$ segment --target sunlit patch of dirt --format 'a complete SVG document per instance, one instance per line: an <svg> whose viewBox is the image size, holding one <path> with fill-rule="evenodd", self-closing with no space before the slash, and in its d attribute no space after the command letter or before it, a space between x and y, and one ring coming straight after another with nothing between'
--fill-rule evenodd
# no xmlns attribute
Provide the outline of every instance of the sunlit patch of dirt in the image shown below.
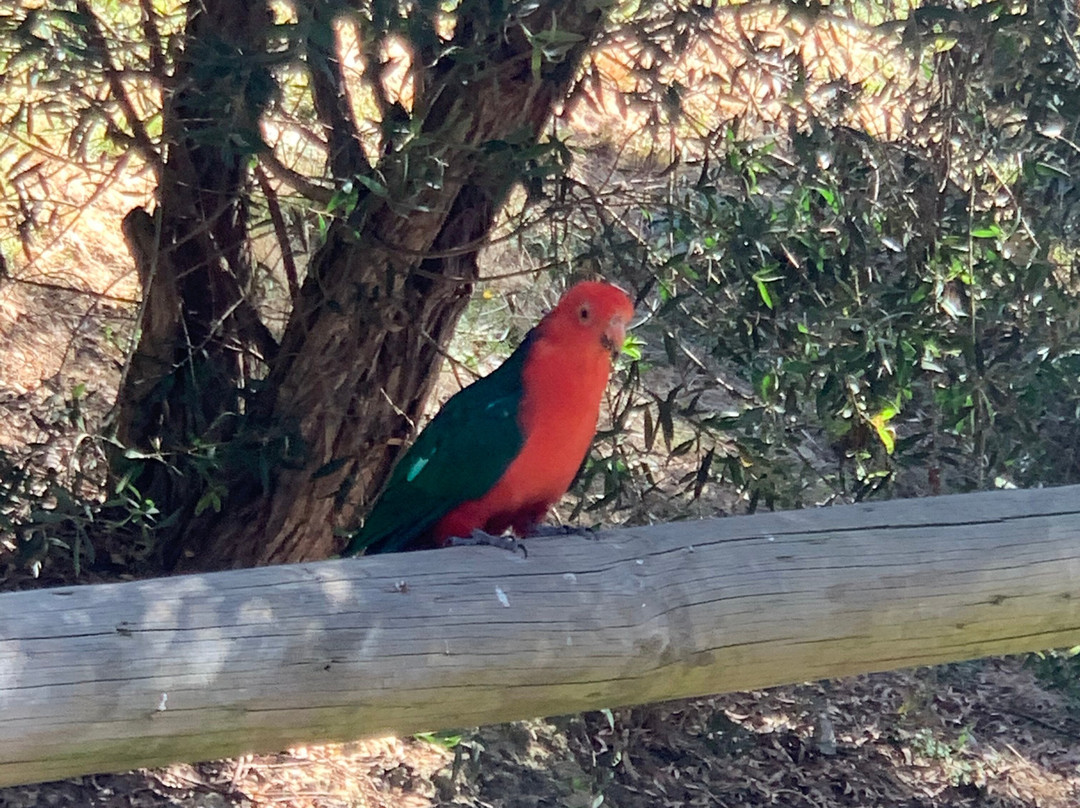
<svg viewBox="0 0 1080 808"><path fill-rule="evenodd" d="M104 390L116 386L115 362L122 354L132 330L139 289L130 257L120 231L120 221L130 208L149 201L151 188L147 175L128 172L105 178L70 166L61 166L51 173L44 188L59 196L48 201L54 208L53 224L36 236L17 243L5 242L8 265L7 278L0 278L0 381L18 395L37 389L46 380L54 380L62 386L97 374Z"/></svg>
<svg viewBox="0 0 1080 808"><path fill-rule="evenodd" d="M440 747L416 741L381 738L346 744L298 748L276 755L256 755L192 765L178 764L167 768L0 789L0 808L37 808L44 805L60 808L239 808L427 808L438 804L434 781L453 755Z"/></svg>
<svg viewBox="0 0 1080 808"><path fill-rule="evenodd" d="M353 806L369 808L425 808L437 804L436 789L432 779L452 760L453 754L436 745L387 737L348 744L297 748L279 755L249 757L238 761L232 783L234 792L244 795L254 806L281 806L285 808L314 808L318 806Z"/></svg>
<svg viewBox="0 0 1080 808"><path fill-rule="evenodd" d="M131 302L138 296L138 281L120 229L122 217L135 206L148 206L152 197L153 176L147 169L139 167L133 159L121 158L110 171L55 161L39 170L40 184L34 187L39 193L40 214L36 221L44 225L35 235L4 241L9 274L14 280L70 286L87 292ZM23 229L13 217L6 217L3 223L10 233Z"/></svg>
<svg viewBox="0 0 1080 808"><path fill-rule="evenodd" d="M0 282L0 446L12 450L43 437L36 420L79 387L80 396L90 395L88 416L99 419L109 408L118 385L120 370L134 328L139 290L133 265L120 231L120 221L133 206L148 204L151 192L150 177L129 165L124 173L108 174L64 164L42 169L41 191L52 195L42 201L52 223L34 238L3 242L8 271Z"/></svg>

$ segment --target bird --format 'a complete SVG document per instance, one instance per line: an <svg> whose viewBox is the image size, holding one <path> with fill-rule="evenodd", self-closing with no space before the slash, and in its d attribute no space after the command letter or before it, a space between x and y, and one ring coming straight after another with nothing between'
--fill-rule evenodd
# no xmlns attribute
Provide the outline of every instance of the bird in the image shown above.
<svg viewBox="0 0 1080 808"><path fill-rule="evenodd" d="M582 281L571 287L498 368L457 392L446 402L396 464L361 528L353 533L342 555L353 556L441 547L459 543L500 543L497 539L507 531L523 539L536 529L573 482L595 435L600 406L615 358L622 349L633 313L633 303L624 289L604 281Z"/></svg>

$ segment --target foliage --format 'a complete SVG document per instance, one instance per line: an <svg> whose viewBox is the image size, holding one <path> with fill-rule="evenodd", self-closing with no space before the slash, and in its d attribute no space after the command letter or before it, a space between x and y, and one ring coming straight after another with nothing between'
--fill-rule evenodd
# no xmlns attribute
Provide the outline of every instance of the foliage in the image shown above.
<svg viewBox="0 0 1080 808"><path fill-rule="evenodd" d="M107 486L105 478L106 462L103 440L87 425L87 393L82 384L63 395L55 393L46 400L34 419L42 436L25 444L17 456L0 450L0 540L14 553L16 565L24 566L36 579L45 563L59 554L70 563L70 572L78 578L86 567L109 567L110 561L97 558L105 538L110 549L122 549L123 566L133 568L148 555L158 514L156 507L136 490L127 477Z"/></svg>
<svg viewBox="0 0 1080 808"><path fill-rule="evenodd" d="M1027 657L1026 662L1044 686L1064 694L1068 700L1070 711L1074 713L1080 709L1080 645L1067 649L1060 649L1031 654Z"/></svg>
<svg viewBox="0 0 1080 808"><path fill-rule="evenodd" d="M937 761L944 769L951 786L971 785L985 779L985 773L980 770L978 759L970 760L964 753L970 741L970 734L965 731L954 741L943 740L935 736L933 731L926 727L900 737L905 740L914 754L929 761Z"/></svg>
<svg viewBox="0 0 1080 808"><path fill-rule="evenodd" d="M647 469L646 456L660 441L668 456L687 456L679 487L688 498L698 498L707 483L739 489L750 506L794 507L844 498L1074 482L1080 477L1074 451L1080 389L1076 278L1080 110L1075 17L1058 5L1034 8L997 4L921 8L905 20L893 44L924 71L906 97L917 119L896 139L874 138L847 125L844 106L827 110L791 108L779 121L737 120L688 160L662 162L625 194L579 191L604 212L595 218L575 210L576 238L561 241L552 260L573 263L606 253L639 285L656 291L648 320L639 331L650 347L639 370L643 387L634 404L643 434L617 443L621 462L591 469L608 481L592 501L608 503L620 469ZM681 370L674 382L656 385L654 369L667 364ZM682 151L695 154L695 141L685 137Z"/></svg>
<svg viewBox="0 0 1080 808"><path fill-rule="evenodd" d="M511 186L557 177L566 149L539 136L603 15L602 7L555 0L546 4L510 3L504 7L314 2L289 7L222 2L125 6L87 0L19 6L0 17L0 86L10 97L0 114L8 220L20 234L56 220L60 205L36 197L53 195L64 150L83 163L99 157L119 170L132 161L153 172L157 187L155 213L135 207L122 222L142 282L144 299L117 405L112 474L160 508L164 558L202 557L200 541L254 564L264 532L272 544L289 520L323 525L313 542L285 542L296 559L332 550L331 523L357 521L353 512L379 487L426 396L429 378L467 298L458 289L477 278L476 254ZM273 504L278 477L302 470L283 497L333 511L322 518L299 506L293 518ZM342 317L351 327L326 326L346 336L336 360L319 341L319 323ZM396 340L368 339L395 318L409 325ZM390 372L406 350L417 373ZM28 234L19 245L31 264L37 257ZM384 378L366 379L364 364L378 365ZM222 538L230 532L251 534L246 542ZM339 374L358 377L353 382L326 380ZM261 290L288 292L266 300Z"/></svg>

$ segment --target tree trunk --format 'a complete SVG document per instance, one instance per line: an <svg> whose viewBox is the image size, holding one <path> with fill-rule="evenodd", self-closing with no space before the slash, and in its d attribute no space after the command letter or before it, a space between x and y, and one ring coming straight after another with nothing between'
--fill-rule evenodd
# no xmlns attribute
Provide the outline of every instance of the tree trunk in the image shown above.
<svg viewBox="0 0 1080 808"><path fill-rule="evenodd" d="M269 359L275 348L273 339L245 297L251 274L247 246L248 160L259 149L258 122L272 94L271 76L253 55L265 53L269 10L263 2L237 4L228 0L207 0L190 4L183 49L165 96L163 139L165 153L158 188L158 207L154 217L137 207L124 219L123 230L136 261L144 296L138 345L119 392L116 420L118 442L139 454L132 469L130 457L114 457L114 473L127 473L141 495L154 501L175 528L190 519L205 488L206 476L195 473L190 460L192 449L231 439L241 407L240 392L258 358Z"/></svg>
<svg viewBox="0 0 1080 808"><path fill-rule="evenodd" d="M206 569L324 558L336 549L333 530L340 520L348 524L379 489L422 412L443 352L478 275L477 254L515 178L506 156L538 142L555 104L566 94L587 46L602 22L600 10L580 10L573 0L546 2L529 17L513 24L501 22L480 33L460 13L455 39L485 58L475 62L443 57L419 83L439 90L417 98L412 115L423 117L421 145L398 151L391 141L376 175L390 192L362 194L347 219L337 219L312 263L290 320L261 405L277 450L300 444L303 459L291 468L263 453L257 476L261 489L231 498L218 525L195 525L188 531L184 567ZM557 19L559 31L581 36L559 62L542 61L538 69L525 30L542 32ZM316 74L316 101L328 108L335 100ZM421 172L447 166L445 175L433 179ZM336 127L347 124L338 113Z"/></svg>

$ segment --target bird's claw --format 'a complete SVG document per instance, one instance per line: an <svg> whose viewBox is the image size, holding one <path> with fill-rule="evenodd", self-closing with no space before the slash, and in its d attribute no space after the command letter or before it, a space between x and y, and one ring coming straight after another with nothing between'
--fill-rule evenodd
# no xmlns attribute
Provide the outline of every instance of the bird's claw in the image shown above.
<svg viewBox="0 0 1080 808"><path fill-rule="evenodd" d="M451 537L448 543L452 546L491 546L500 548L516 554L520 552L523 558L527 558L528 553L525 546L510 535L494 535L479 529L474 529L469 537Z"/></svg>

